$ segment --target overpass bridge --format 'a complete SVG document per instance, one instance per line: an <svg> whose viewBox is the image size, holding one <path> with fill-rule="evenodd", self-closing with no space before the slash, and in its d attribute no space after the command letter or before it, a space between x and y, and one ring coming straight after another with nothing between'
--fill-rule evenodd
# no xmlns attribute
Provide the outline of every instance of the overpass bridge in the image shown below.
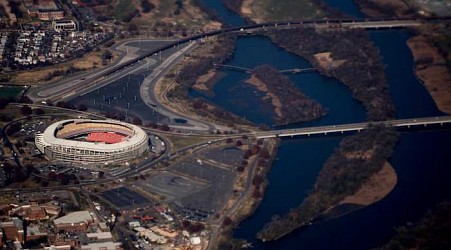
<svg viewBox="0 0 451 250"><path fill-rule="evenodd" d="M362 130L367 129L369 125L374 124L382 124L388 127L405 128L409 128L412 126L424 126L436 124L442 125L447 124L451 124L451 116L440 116L436 117L430 117L420 118L404 119L392 120L376 122L367 122L347 124L301 128L287 129L259 132L254 135L259 139L264 138L286 137L290 137L306 135L307 136L320 134L325 135L333 133L355 132L359 132Z"/></svg>

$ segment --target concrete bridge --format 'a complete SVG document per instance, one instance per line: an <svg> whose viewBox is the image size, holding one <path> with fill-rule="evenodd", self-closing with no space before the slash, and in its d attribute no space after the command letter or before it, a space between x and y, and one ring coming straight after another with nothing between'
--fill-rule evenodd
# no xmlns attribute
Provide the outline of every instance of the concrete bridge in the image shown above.
<svg viewBox="0 0 451 250"><path fill-rule="evenodd" d="M222 68L234 70L247 73L251 73L253 69L249 68L231 65L221 64L214 64L215 67L220 67ZM279 70L280 73L289 73L296 74L301 73L312 72L318 70L315 68L303 68L305 69L299 68L295 68L291 69Z"/></svg>
<svg viewBox="0 0 451 250"><path fill-rule="evenodd" d="M447 124L451 124L451 116L441 116L437 117L431 117L408 119L391 120L378 122L368 122L348 124L337 125L323 126L302 128L288 129L277 130L261 132L254 134L258 138L292 137L305 135L307 136L320 134L325 135L333 133L358 132L362 130L367 129L370 124L382 124L388 127L406 128L410 128L412 126L422 126L426 127L428 125L438 124L442 125Z"/></svg>

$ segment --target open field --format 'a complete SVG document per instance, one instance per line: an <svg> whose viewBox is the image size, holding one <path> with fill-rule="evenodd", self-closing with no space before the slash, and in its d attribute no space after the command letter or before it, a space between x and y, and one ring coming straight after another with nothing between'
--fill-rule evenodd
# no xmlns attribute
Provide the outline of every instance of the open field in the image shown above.
<svg viewBox="0 0 451 250"><path fill-rule="evenodd" d="M270 21L291 20L306 19L312 19L322 17L326 14L320 9L320 7L310 0L300 0L296 1L286 0L263 0L259 1L253 0L244 0L241 11L244 15L249 17L253 20L257 22Z"/></svg>

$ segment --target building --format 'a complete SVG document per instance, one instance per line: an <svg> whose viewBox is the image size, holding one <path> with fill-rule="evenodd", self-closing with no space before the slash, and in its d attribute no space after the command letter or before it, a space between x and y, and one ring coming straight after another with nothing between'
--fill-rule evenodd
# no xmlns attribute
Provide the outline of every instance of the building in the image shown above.
<svg viewBox="0 0 451 250"><path fill-rule="evenodd" d="M121 243L117 242L115 242L109 241L111 242L93 243L92 243L85 245L80 246L80 249L83 250L117 250L124 249L121 247Z"/></svg>
<svg viewBox="0 0 451 250"><path fill-rule="evenodd" d="M77 29L77 25L75 21L73 20L56 20L52 22L52 28L56 31L58 32L63 31L76 31Z"/></svg>
<svg viewBox="0 0 451 250"><path fill-rule="evenodd" d="M38 239L47 237L47 233L46 232L42 232L38 226L28 226L26 231L27 231L26 241L36 240Z"/></svg>
<svg viewBox="0 0 451 250"><path fill-rule="evenodd" d="M86 232L88 228L89 225L94 222L94 220L90 212L88 211L77 211L71 213L67 215L54 220L54 223L57 230L61 231L74 233L77 232Z"/></svg>
<svg viewBox="0 0 451 250"><path fill-rule="evenodd" d="M142 129L137 126L123 122L112 120L100 120L72 119L57 122L51 125L41 134L37 134L35 140L36 147L44 154L51 159L57 161L71 163L104 165L109 163L124 162L135 159L143 154L148 148L148 136ZM112 141L110 134L117 134ZM86 139L91 137L91 142ZM95 136L89 136L95 132Z"/></svg>
<svg viewBox="0 0 451 250"><path fill-rule="evenodd" d="M54 249L62 250L69 249L67 250L79 248L78 247L78 242L76 239L65 234L49 234L48 237L49 242L51 247Z"/></svg>
<svg viewBox="0 0 451 250"><path fill-rule="evenodd" d="M5 239L9 241L17 241L24 244L25 238L23 224L22 220L16 217L12 217L14 218L11 218L11 221L3 222L1 223L1 227L3 231Z"/></svg>
<svg viewBox="0 0 451 250"><path fill-rule="evenodd" d="M45 205L41 206L36 204L32 204L30 205L25 205L12 209L9 213L10 217L12 215L19 216L28 221L42 220L49 219L49 215L56 215L60 212L60 208L59 206L49 205Z"/></svg>
<svg viewBox="0 0 451 250"><path fill-rule="evenodd" d="M63 19L65 14L62 6L60 6L59 2L54 0L40 0L36 1L32 0L25 0L24 5L30 17L34 17L44 21L55 20Z"/></svg>
<svg viewBox="0 0 451 250"><path fill-rule="evenodd" d="M4 244L3 241L3 233L1 229L0 232L0 249L3 249Z"/></svg>
<svg viewBox="0 0 451 250"><path fill-rule="evenodd" d="M86 234L87 238L90 243L97 243L113 241L113 237L111 233L112 232L102 232L98 233L99 232L95 233L90 233Z"/></svg>

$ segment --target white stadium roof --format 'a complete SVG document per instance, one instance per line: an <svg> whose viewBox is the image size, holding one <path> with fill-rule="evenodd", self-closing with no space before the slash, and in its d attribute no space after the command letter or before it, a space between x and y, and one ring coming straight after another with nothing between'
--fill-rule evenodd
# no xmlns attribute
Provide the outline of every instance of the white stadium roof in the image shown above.
<svg viewBox="0 0 451 250"><path fill-rule="evenodd" d="M147 140L147 135L142 129L137 126L130 124L114 120L99 120L77 119L73 119L69 120L65 120L57 122L52 124L43 132L42 136L43 142L51 144L55 146L60 145L60 146L76 148L80 150L100 150L106 152L110 152L122 150L127 148L131 148L143 142L143 140ZM69 123L72 122L77 122L81 123L85 122L96 123L117 124L129 128L133 130L133 135L130 137L126 137L124 141L118 143L110 144L96 142L78 141L59 138L55 136L57 129L63 124Z"/></svg>

